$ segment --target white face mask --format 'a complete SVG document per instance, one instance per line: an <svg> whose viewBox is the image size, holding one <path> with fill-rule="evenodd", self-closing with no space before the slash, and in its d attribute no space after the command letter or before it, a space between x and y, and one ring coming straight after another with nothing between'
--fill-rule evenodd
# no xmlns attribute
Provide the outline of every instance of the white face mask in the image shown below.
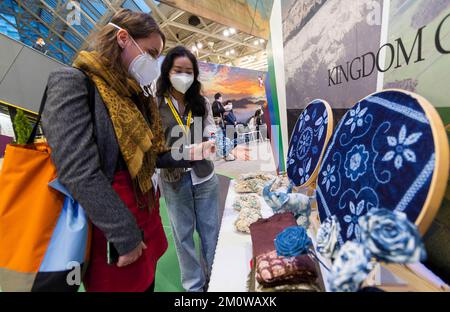
<svg viewBox="0 0 450 312"><path fill-rule="evenodd" d="M185 94L187 91L192 85L194 81L194 76L191 74L182 73L180 74L174 74L170 75L170 80L173 87L179 92L183 94Z"/></svg>
<svg viewBox="0 0 450 312"><path fill-rule="evenodd" d="M136 56L130 64L128 70L129 74L139 83L143 91L145 96L150 96L150 92L153 81L159 77L160 73L160 67L157 59L153 58L152 56L145 52L143 52L141 48L131 36L129 36L141 52L138 56ZM122 28L112 23L108 23L120 30L123 29Z"/></svg>

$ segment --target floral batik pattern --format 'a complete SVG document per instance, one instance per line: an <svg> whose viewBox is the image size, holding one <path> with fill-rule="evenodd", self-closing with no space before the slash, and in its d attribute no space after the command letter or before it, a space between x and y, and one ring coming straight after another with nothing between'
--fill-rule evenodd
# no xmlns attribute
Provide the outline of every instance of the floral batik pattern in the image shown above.
<svg viewBox="0 0 450 312"><path fill-rule="evenodd" d="M411 222L415 222L419 215L427 197L434 171L435 161L435 146L430 123L417 99L401 91L389 90L372 95L364 99L349 110L337 126L325 153L318 177L317 198L321 221L335 215L339 224L340 231L338 240L342 246L347 240L362 241L362 231L358 219L373 209L382 207L389 210L403 212Z"/></svg>
<svg viewBox="0 0 450 312"><path fill-rule="evenodd" d="M291 137L287 161L287 168L288 175L292 182L297 186L301 186L307 184L318 167L322 154L326 144L327 133L329 121L328 111L324 102L320 100L316 100L309 104L300 115Z"/></svg>

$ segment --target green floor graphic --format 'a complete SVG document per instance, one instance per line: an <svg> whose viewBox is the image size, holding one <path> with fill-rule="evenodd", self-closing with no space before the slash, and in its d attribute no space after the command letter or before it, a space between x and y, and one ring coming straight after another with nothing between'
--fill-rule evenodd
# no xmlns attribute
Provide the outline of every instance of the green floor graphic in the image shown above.
<svg viewBox="0 0 450 312"><path fill-rule="evenodd" d="M166 252L163 256L159 261L157 266L156 277L155 292L177 292L184 291L181 285L180 270L178 260L174 243L165 201L164 198L161 198L160 203L160 213L165 232L168 240L169 246Z"/></svg>

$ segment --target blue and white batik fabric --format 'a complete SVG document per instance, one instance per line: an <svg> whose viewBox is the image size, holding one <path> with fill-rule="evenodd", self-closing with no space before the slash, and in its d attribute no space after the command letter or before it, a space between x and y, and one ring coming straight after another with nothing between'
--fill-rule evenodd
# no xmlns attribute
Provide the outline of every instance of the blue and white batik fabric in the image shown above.
<svg viewBox="0 0 450 312"><path fill-rule="evenodd" d="M318 179L317 198L321 221L335 214L340 225L339 241L341 245L348 240L361 240L361 229L357 220L374 208L385 208L405 213L411 222L415 222L421 212L428 194L435 166L435 145L430 123L417 99L410 95L400 91L390 90L375 94L364 99L347 112L336 128L323 159Z"/></svg>
<svg viewBox="0 0 450 312"><path fill-rule="evenodd" d="M292 134L288 152L287 165L287 172L290 179L296 186L301 186L307 183L310 179L318 166L325 147L329 120L326 104L320 100L316 100L309 104L300 115Z"/></svg>

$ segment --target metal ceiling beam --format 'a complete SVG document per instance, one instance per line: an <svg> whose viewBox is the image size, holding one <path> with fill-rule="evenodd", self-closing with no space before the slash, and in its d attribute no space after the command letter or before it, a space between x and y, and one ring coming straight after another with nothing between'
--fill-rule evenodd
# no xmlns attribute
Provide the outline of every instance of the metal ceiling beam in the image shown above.
<svg viewBox="0 0 450 312"><path fill-rule="evenodd" d="M144 1L152 10L154 12L163 20L163 22L167 23L167 25L170 25L172 23L174 23L174 21L170 21L161 11L158 7L153 1L154 0L144 0ZM173 31L168 27L166 27L167 30L173 38L174 39L180 44L181 44L181 42L177 37Z"/></svg>
<svg viewBox="0 0 450 312"><path fill-rule="evenodd" d="M24 30L22 26L20 24L22 23L18 23L15 25L8 20L0 14L0 18L4 20L7 23L20 31L20 35L25 37L31 41L32 42L34 42L34 39L28 35L27 34L28 31ZM54 48L60 53L68 59L70 59L70 57L62 50L58 47L52 42L50 41L48 44L52 46ZM37 33L37 31L32 28L29 29L35 34L39 35L39 33Z"/></svg>
<svg viewBox="0 0 450 312"><path fill-rule="evenodd" d="M242 42L240 42L234 39L220 35L215 34L211 34L204 30L189 25L185 25L174 21L170 22L169 21L170 26L189 31L196 33L198 33L207 37L215 38L219 40L246 46L252 49L259 50L260 50L257 46Z"/></svg>
<svg viewBox="0 0 450 312"><path fill-rule="evenodd" d="M107 11L107 13L102 16L97 23L98 26L100 27L106 24L106 20L107 21L121 8L123 4L126 0L118 0L114 1L108 1L107 4L107 6L111 9Z"/></svg>
<svg viewBox="0 0 450 312"><path fill-rule="evenodd" d="M82 15L88 20L92 23L94 28L98 28L97 23L94 19L91 18L89 14L87 14L80 6L81 11L80 9Z"/></svg>
<svg viewBox="0 0 450 312"><path fill-rule="evenodd" d="M231 38L215 34L209 33L208 31L189 25L182 24L173 20L169 20L161 11L155 3L151 0L144 0L147 5L157 14L161 17L164 26L172 26L181 29L189 31L200 34L206 37L203 40L210 37L215 38L219 40L226 41L233 43L245 45L252 49L259 50L256 46L240 42ZM181 45L181 43L169 27L168 30Z"/></svg>
<svg viewBox="0 0 450 312"><path fill-rule="evenodd" d="M160 28L164 28L164 27L168 26L168 25L167 21L173 21L174 21L186 13L186 12L179 10L177 10L170 16L166 19L168 20L163 22L160 26Z"/></svg>
<svg viewBox="0 0 450 312"><path fill-rule="evenodd" d="M117 12L119 10L108 0L103 0L108 8L110 8L113 13L113 14Z"/></svg>
<svg viewBox="0 0 450 312"><path fill-rule="evenodd" d="M201 22L204 27L205 28L209 31L211 31L211 30L208 25L207 25L202 17L197 17L199 18Z"/></svg>
<svg viewBox="0 0 450 312"><path fill-rule="evenodd" d="M225 26L220 25L216 25L216 29L212 31L212 34L216 34L222 31L225 27ZM194 33L190 35L182 40L183 41L188 41L193 38L196 34L197 33ZM203 34L202 38L197 39L202 41L207 39L210 36L204 36Z"/></svg>
<svg viewBox="0 0 450 312"><path fill-rule="evenodd" d="M75 51L76 51L79 49L72 45L73 44L68 41L60 34L53 28L33 12L26 7L27 6L22 6L23 10L30 14L32 16L39 22L53 32L64 42L71 48Z"/></svg>
<svg viewBox="0 0 450 312"><path fill-rule="evenodd" d="M62 18L59 14L44 1L43 0L39 0L41 4L45 6L45 8L51 12L54 16L61 20L63 24L70 28L73 32L77 34L82 41L86 40L85 39L85 36L78 31L78 30L68 23L67 24L67 19Z"/></svg>
<svg viewBox="0 0 450 312"><path fill-rule="evenodd" d="M90 32L86 38L89 39L93 33L94 33L99 30L105 25L106 25L106 22L110 20L115 13L116 12L121 8L123 4L126 0L117 0L112 2L108 1L107 5L110 9L102 17L98 22L94 24L95 26L96 27L92 28ZM80 48L77 52L77 56L79 52L87 49L90 43L86 40L85 40Z"/></svg>

